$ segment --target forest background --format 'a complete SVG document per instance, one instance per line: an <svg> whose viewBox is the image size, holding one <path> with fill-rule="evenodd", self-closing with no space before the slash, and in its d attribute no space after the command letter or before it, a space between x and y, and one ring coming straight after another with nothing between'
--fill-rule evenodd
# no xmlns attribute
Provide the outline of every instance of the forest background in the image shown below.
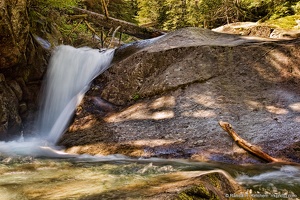
<svg viewBox="0 0 300 200"><path fill-rule="evenodd" d="M76 46L81 46L92 45L85 43L87 37L91 37L99 41L96 46L107 47L108 45L106 40L113 35L115 27L109 29L90 22L82 15L75 15L72 8L77 7L93 11L104 15L136 24L143 27L149 27L165 31L169 31L185 27L201 27L211 29L230 23L247 21L264 23L286 29L290 29L297 25L297 20L300 20L300 0L294 0L287 1L281 0L46 0L32 0L29 8L29 12L31 20L31 28L33 33L40 33L39 35L49 34L59 31L61 35L61 43ZM122 27L114 37L119 38L119 44L137 40L135 38L122 33Z"/></svg>

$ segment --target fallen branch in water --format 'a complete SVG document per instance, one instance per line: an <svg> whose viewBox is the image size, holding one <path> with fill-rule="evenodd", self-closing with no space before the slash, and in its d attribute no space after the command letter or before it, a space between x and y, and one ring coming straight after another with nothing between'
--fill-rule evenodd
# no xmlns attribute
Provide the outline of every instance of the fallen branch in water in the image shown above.
<svg viewBox="0 0 300 200"><path fill-rule="evenodd" d="M233 130L232 126L228 122L224 122L220 121L219 124L222 128L224 130L229 134L238 145L249 152L266 161L271 162L283 162L271 156L264 152L258 147L249 143L243 139Z"/></svg>

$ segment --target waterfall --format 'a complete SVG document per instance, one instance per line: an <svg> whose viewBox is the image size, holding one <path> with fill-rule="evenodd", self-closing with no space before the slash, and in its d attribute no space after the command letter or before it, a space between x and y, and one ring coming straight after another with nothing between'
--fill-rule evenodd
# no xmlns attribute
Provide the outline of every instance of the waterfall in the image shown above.
<svg viewBox="0 0 300 200"><path fill-rule="evenodd" d="M49 142L55 144L65 130L77 106L90 86L91 81L97 76L105 71L110 66L114 53L114 49L106 50L101 52L97 49L93 49L85 47L83 48L75 48L70 46L62 45L57 48L51 57L43 89L41 101L41 107L37 121L37 126L39 134Z"/></svg>
<svg viewBox="0 0 300 200"><path fill-rule="evenodd" d="M69 122L77 106L82 99L85 93L89 88L92 80L97 76L105 71L109 67L114 55L114 49L109 49L101 52L97 49L93 49L85 47L77 49L73 47L63 45L56 48L51 57L48 68L41 95L41 108L36 121L38 136L29 138L25 137L18 140L7 142L0 141L0 157L2 154L15 156L16 155L42 156L51 157L70 157L74 156L61 151L55 145L61 136L67 128Z"/></svg>

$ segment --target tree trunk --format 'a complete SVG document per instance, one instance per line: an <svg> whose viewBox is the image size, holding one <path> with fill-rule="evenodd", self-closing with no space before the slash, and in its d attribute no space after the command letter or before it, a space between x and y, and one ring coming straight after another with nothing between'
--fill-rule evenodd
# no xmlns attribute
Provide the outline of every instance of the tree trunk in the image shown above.
<svg viewBox="0 0 300 200"><path fill-rule="evenodd" d="M156 37L165 34L165 33L159 30L143 27L138 26L135 24L121 20L109 17L107 18L106 16L94 12L79 8L74 7L73 9L76 15L77 14L84 14L88 15L86 17L88 21L92 22L96 25L98 25L109 29L113 28L115 29L120 26L121 26L120 32L142 39L147 39Z"/></svg>

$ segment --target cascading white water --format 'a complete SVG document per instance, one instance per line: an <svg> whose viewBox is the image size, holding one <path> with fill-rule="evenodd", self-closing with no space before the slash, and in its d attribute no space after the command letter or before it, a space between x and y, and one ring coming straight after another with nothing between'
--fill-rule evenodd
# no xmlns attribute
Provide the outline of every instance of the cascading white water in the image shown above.
<svg viewBox="0 0 300 200"><path fill-rule="evenodd" d="M43 92L41 96L41 109L36 120L36 124L38 131L37 137L33 138L25 138L19 141L3 142L0 141L0 154L17 155L43 156L52 157L65 157L72 156L60 151L57 151L55 145L65 130L77 106L90 86L91 81L97 76L105 71L109 67L114 55L114 49L109 49L101 52L97 49L93 49L85 47L77 49L71 46L61 45L55 49L51 57L46 77L43 88Z"/></svg>
<svg viewBox="0 0 300 200"><path fill-rule="evenodd" d="M55 144L65 130L74 111L82 99L85 93L90 88L90 82L97 76L106 70L110 65L115 51L111 49L100 52L96 49L87 48L87 47L77 49L73 47L62 45L57 48L51 58L48 69L41 102L41 108L37 122L38 132L50 142Z"/></svg>

